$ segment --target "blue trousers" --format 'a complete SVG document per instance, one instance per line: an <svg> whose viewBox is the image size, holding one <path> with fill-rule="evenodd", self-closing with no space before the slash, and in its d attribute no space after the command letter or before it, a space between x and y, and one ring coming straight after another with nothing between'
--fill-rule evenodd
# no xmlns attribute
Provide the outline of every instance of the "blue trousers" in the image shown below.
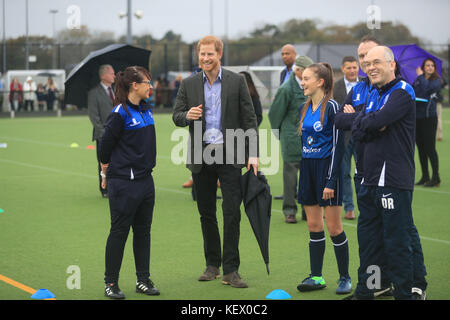
<svg viewBox="0 0 450 320"><path fill-rule="evenodd" d="M414 285L424 290L427 284L425 279L426 271L423 259L423 254L418 233L413 221L412 210L412 191L386 187L379 187L359 185L358 190L358 203L360 214L358 221L358 236L360 260L360 266L358 270L358 283L355 293L358 298L373 298L368 282L371 275L368 271L369 266L379 266L382 288L390 281L394 284L394 298L399 299L411 299L411 289Z"/></svg>
<svg viewBox="0 0 450 320"><path fill-rule="evenodd" d="M341 165L342 187L342 200L344 208L344 211L350 211L354 210L353 194L351 172L351 163L352 155L357 162L356 153L353 140L351 137L348 140L348 144L346 145L344 154L342 160Z"/></svg>

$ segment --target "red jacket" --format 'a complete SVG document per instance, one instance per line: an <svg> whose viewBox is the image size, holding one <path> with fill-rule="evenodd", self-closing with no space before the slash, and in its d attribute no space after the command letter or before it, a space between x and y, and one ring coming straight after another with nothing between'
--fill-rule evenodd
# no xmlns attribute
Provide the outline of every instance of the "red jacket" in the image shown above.
<svg viewBox="0 0 450 320"><path fill-rule="evenodd" d="M22 86L19 82L18 85L18 89L14 90L14 82L11 82L10 87L9 100L12 101L13 95L14 92L18 92L18 100L20 104L22 101Z"/></svg>

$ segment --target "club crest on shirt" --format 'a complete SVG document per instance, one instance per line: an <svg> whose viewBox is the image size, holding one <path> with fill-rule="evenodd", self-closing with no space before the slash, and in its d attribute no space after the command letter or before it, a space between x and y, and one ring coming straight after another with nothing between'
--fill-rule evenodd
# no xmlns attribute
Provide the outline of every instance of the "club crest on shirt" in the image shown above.
<svg viewBox="0 0 450 320"><path fill-rule="evenodd" d="M323 127L321 121L316 121L313 125L314 130L317 132L319 132L323 130Z"/></svg>

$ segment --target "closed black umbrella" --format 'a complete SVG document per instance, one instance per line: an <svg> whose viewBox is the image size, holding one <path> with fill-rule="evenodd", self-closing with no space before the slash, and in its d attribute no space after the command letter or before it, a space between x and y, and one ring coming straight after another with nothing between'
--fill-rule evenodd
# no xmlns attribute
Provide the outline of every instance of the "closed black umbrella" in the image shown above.
<svg viewBox="0 0 450 320"><path fill-rule="evenodd" d="M100 80L98 74L99 67L104 64L109 64L113 67L115 72L122 71L129 66L142 66L148 70L151 51L125 44L113 44L99 50L93 51L77 65L73 69L68 76L65 82L65 103L77 105L79 108L87 107L87 94L89 90L99 83Z"/></svg>
<svg viewBox="0 0 450 320"><path fill-rule="evenodd" d="M270 188L265 177L262 173L258 172L258 176L255 176L253 170L248 170L241 178L241 189L245 211L260 248L261 253L265 263L267 272L269 275L269 234L271 211L271 207L272 197L270 193Z"/></svg>

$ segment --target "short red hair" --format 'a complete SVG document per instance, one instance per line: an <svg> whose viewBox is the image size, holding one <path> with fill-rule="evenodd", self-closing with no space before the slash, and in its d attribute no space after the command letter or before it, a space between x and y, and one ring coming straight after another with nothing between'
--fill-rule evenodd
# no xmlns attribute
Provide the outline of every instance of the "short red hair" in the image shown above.
<svg viewBox="0 0 450 320"><path fill-rule="evenodd" d="M200 50L200 46L202 45L205 45L214 44L216 52L221 53L223 52L223 43L218 37L211 35L206 35L208 36L204 36L202 39L201 38L197 44L197 52L201 51Z"/></svg>

